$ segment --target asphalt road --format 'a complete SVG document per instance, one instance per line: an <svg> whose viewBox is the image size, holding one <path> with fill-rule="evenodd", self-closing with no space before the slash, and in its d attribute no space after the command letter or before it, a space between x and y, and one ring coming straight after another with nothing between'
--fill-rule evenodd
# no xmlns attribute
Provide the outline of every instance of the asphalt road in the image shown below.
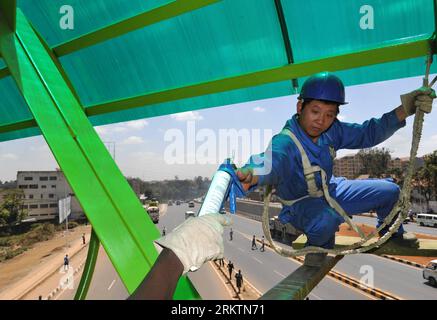
<svg viewBox="0 0 437 320"><path fill-rule="evenodd" d="M411 222L403 225L405 230L409 232L425 234L436 236L437 236L437 228L434 227L422 226L417 225L415 222ZM354 216L353 218L353 222L356 223L364 223L376 227L376 218L369 217L363 216Z"/></svg>
<svg viewBox="0 0 437 320"><path fill-rule="evenodd" d="M233 221L234 238L231 242L228 235L229 227L225 228L225 259L233 261L237 271L241 269L245 280L250 282L259 292L264 293L300 266L297 261L279 256L267 247L265 253L258 250L251 250L251 239L254 234L259 238L262 234L261 223L235 214ZM408 299L437 299L437 289L430 287L422 277L422 271L418 268L413 267L372 255L363 254L359 255L348 256L338 263L335 269L357 279L368 276L373 280L374 286L387 291L401 298ZM109 260L103 249L101 248L94 275L90 288L87 299L126 299L128 293ZM197 271L188 275L203 299L230 299L230 293L219 278L217 272L209 263ZM309 295L310 300L353 300L372 299L374 298L329 277L325 277ZM197 212L200 205L196 204L194 210L186 204L168 207L164 216L162 216L158 225L160 231L165 225L168 232L184 221L184 211L191 210ZM56 299L73 299L74 290L65 290ZM376 219L364 217L357 217L356 222L373 224Z"/></svg>
<svg viewBox="0 0 437 320"><path fill-rule="evenodd" d="M87 296L87 300L124 300L129 296L128 292L113 266L103 247L100 247L98 258L93 276ZM232 298L231 293L223 283L218 276L218 272L212 264L206 264L195 273L190 274L190 278L203 299L210 300L227 300ZM173 214L169 220L166 214L162 218L157 226L161 231L164 224L170 230L182 222L184 217L175 219L177 215ZM73 300L76 290L72 290L66 289L56 296L56 300ZM79 284L81 273L75 276L75 288ZM167 221L173 220L175 221L167 223Z"/></svg>
<svg viewBox="0 0 437 320"><path fill-rule="evenodd" d="M229 227L225 228L225 259L230 260L234 263L236 270L241 269L244 279L250 282L259 292L264 293L300 266L301 264L293 260L282 257L278 255L271 250L266 248L265 253L258 250L251 251L251 239L253 234L260 236L262 232L260 223L240 216L233 216L234 221L233 228L234 233L233 242L228 239ZM329 299L340 300L353 300L372 299L372 297L366 295L354 288L347 286L336 280L327 277L317 286L309 296L310 300L325 300ZM185 211L189 210L187 204L183 204L179 206L169 206L167 212L166 219L161 219L160 224L161 229L165 225L168 231L184 220L184 215ZM196 212L199 208L198 203L194 209L189 209Z"/></svg>

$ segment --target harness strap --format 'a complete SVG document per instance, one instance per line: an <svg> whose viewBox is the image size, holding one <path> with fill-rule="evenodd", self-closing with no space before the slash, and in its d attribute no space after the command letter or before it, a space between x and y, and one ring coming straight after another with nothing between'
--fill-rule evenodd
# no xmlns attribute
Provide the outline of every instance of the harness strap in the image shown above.
<svg viewBox="0 0 437 320"><path fill-rule="evenodd" d="M285 134L291 138L297 147L301 154L304 171L304 174L307 185L308 195L294 200L284 200L280 198L281 203L290 206L299 201L305 198L312 197L319 197L324 196L329 205L337 212L341 215L351 228L359 234L361 238L365 238L365 235L360 228L353 224L348 214L344 210L338 203L337 201L330 196L328 188L326 172L319 166L312 166L306 153L301 143L300 142L291 130L284 128L281 132L281 134ZM320 172L321 174L322 185L323 191L319 190L316 185L314 172Z"/></svg>

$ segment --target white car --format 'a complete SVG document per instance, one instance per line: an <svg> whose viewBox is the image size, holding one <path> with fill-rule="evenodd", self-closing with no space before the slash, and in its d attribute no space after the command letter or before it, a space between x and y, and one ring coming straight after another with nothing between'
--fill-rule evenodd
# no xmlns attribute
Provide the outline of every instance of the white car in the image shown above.
<svg viewBox="0 0 437 320"><path fill-rule="evenodd" d="M433 287L437 287L437 260L433 260L431 261L430 261L423 271L423 278L429 281L429 282Z"/></svg>
<svg viewBox="0 0 437 320"><path fill-rule="evenodd" d="M195 217L195 213L192 211L186 211L185 214L185 219L188 219L190 217Z"/></svg>

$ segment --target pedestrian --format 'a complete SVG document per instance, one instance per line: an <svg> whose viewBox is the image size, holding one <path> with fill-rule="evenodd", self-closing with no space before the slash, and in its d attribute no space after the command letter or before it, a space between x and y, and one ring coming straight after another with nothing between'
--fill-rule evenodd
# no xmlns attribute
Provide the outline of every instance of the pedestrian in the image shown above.
<svg viewBox="0 0 437 320"><path fill-rule="evenodd" d="M244 167L237 170L237 175L245 190L263 186L273 186L283 207L278 217L283 224L289 223L306 234L308 240L305 246L314 246L333 250L335 243L335 233L348 215L353 215L375 210L377 215L377 227L381 225L399 199L400 187L389 179L348 180L343 177L333 177L333 165L336 151L342 149L354 149L371 148L390 138L395 132L406 125L405 119L409 116L415 114L417 108L427 113L431 112L433 99L436 97L434 89L423 87L401 96L401 105L377 118L369 119L361 124L341 122L338 118L341 106L346 104L344 86L340 78L329 72L323 72L309 77L303 84L296 106L296 114L286 122L281 132L273 137L266 152L252 156ZM417 247L418 241L414 234L405 232L401 224L398 230L384 247L396 245ZM305 256L305 265L320 266L324 261L327 253L312 253ZM390 224L380 231L381 237L389 230Z"/></svg>
<svg viewBox="0 0 437 320"><path fill-rule="evenodd" d="M233 239L233 230L234 229L230 228L229 237L230 237L230 241L234 240Z"/></svg>
<svg viewBox="0 0 437 320"><path fill-rule="evenodd" d="M67 253L64 258L64 271L67 271L69 268L69 258Z"/></svg>
<svg viewBox="0 0 437 320"><path fill-rule="evenodd" d="M265 251L265 243L264 236L262 236L261 242L261 246L260 251L263 252Z"/></svg>
<svg viewBox="0 0 437 320"><path fill-rule="evenodd" d="M221 258L219 260L219 265L220 267L224 267L224 260L225 259Z"/></svg>
<svg viewBox="0 0 437 320"><path fill-rule="evenodd" d="M236 286L238 290L238 294L240 294L241 290L240 290L243 284L243 277L241 273L241 270L239 270L237 274L235 276L236 282Z"/></svg>
<svg viewBox="0 0 437 320"><path fill-rule="evenodd" d="M85 233L83 233L82 238L83 245L85 245L86 244Z"/></svg>
<svg viewBox="0 0 437 320"><path fill-rule="evenodd" d="M162 232L162 236L165 236L166 234L166 228L164 225Z"/></svg>
<svg viewBox="0 0 437 320"><path fill-rule="evenodd" d="M253 236L252 241L252 248L250 249L255 250L257 249L256 241L256 238L254 234Z"/></svg>
<svg viewBox="0 0 437 320"><path fill-rule="evenodd" d="M232 272L234 268L234 266L232 262L230 261L229 260L228 264L227 268L228 266L229 278L231 282L232 276Z"/></svg>

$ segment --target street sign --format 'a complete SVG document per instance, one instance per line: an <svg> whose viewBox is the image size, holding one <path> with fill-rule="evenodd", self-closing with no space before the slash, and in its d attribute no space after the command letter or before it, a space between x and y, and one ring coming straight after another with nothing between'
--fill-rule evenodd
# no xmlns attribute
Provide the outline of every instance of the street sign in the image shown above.
<svg viewBox="0 0 437 320"><path fill-rule="evenodd" d="M66 197L66 198L59 200L59 223L61 223L70 215L71 211L71 196Z"/></svg>

